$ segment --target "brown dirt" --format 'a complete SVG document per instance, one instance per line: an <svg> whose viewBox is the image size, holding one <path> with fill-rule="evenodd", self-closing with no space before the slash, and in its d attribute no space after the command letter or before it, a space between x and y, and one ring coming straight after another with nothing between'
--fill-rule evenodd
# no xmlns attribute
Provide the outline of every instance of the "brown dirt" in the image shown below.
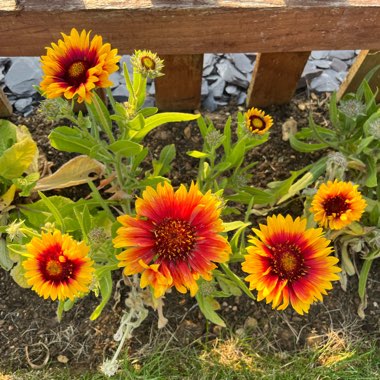
<svg viewBox="0 0 380 380"><path fill-rule="evenodd" d="M369 301L366 320L359 319L356 312L358 303L356 278L350 278L347 292L342 291L338 283L323 304L312 305L309 315L299 316L290 308L283 312L273 311L269 305L249 301L243 296L222 300L220 314L227 321L228 329L223 330L216 326L208 327L193 298L181 295L174 291L166 296L164 312L170 323L162 330L157 331L157 315L152 311L129 343L130 353L136 353L156 340L170 340L175 345L189 344L197 339L205 339L206 327L209 339L233 332L253 337L258 350L286 352L298 349L332 330L347 332L354 336L380 339L380 310L377 302L380 298L380 284L375 275L379 265L375 264L368 281ZM117 344L112 338L117 329L123 310L124 301L128 292L127 287L119 282L113 297L97 321L91 322L88 317L99 301L92 295L82 300L58 323L56 319L56 304L42 299L30 290L21 289L13 281L8 273L0 268L0 368L13 369L28 367L27 349L30 361L36 364L42 363L47 352L51 364L59 366L58 355L67 356L71 367L96 367L113 353ZM299 128L306 126L310 111L320 124L326 124L326 97L306 98L305 94L297 95L289 105L271 107L267 110L273 117L275 122L269 142L258 147L247 159L257 161L252 182L255 186L265 186L269 181L287 178L290 170L297 170L317 159L320 154L307 155L293 151L287 142L282 141L281 125L291 116L296 120ZM201 148L201 140L195 123L183 123L161 127L150 134L146 141L151 153L151 158L157 157L162 147L170 143L176 143L177 155L170 177L174 186L181 182L188 183L195 178L197 161L188 157L186 151ZM53 126L38 115L25 119L14 116L11 120L28 126L54 171L72 156L50 148L47 137ZM231 105L211 114L206 114L218 128L223 128L228 115L236 115L238 107ZM64 191L63 195L76 199L89 191L85 187ZM120 278L120 273L115 273L115 284ZM292 207L289 212L297 215L297 209ZM120 303L115 302L120 295Z"/></svg>

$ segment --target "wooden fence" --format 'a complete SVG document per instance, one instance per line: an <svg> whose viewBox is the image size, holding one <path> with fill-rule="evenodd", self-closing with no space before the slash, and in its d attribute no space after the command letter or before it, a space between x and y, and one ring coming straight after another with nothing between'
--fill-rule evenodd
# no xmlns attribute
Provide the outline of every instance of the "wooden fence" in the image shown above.
<svg viewBox="0 0 380 380"><path fill-rule="evenodd" d="M380 63L380 15L380 0L242 0L238 1L220 0L20 0L0 0L0 56L39 56L45 52L44 48L59 38L62 31L68 33L72 28L92 30L118 49L120 54L130 54L135 49L149 49L159 54L165 61L166 75L156 81L156 103L160 109L187 110L199 108L202 69L204 53L259 52L247 96L247 106L264 107L268 105L286 103L291 99L311 50L363 49L339 92L340 96L357 85L358 81L368 69ZM0 90L0 115L9 113L9 104ZM373 81L374 85L380 82L380 73Z"/></svg>

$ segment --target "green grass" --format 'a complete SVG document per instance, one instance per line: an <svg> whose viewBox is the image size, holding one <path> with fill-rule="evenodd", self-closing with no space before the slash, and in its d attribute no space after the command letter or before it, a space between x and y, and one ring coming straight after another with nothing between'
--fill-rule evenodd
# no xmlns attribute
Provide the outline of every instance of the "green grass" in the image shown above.
<svg viewBox="0 0 380 380"><path fill-rule="evenodd" d="M233 338L213 341L207 344L194 343L186 347L168 347L157 345L154 350L142 356L122 361L120 373L110 378L116 380L214 380L296 380L339 380L373 380L380 379L380 348L375 346L374 342L358 342L354 344L345 342L340 336L334 334L325 339L319 346L291 354L284 352L275 353L271 352L260 353L255 350L255 341L248 339L241 339ZM20 371L3 380L99 380L110 379L99 373L71 373L68 368L51 368L43 370L26 372Z"/></svg>

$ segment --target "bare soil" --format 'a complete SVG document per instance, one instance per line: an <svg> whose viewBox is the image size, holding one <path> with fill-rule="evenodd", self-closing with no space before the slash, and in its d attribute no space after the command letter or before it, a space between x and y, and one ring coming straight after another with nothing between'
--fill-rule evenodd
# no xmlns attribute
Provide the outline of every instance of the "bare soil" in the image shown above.
<svg viewBox="0 0 380 380"><path fill-rule="evenodd" d="M308 315L300 316L289 308L283 312L273 311L269 305L248 300L245 296L222 300L220 314L227 324L228 330L208 325L191 297L182 295L174 291L166 296L164 312L169 321L165 329L157 330L157 316L153 310L128 344L129 353L138 355L158 340L162 341L169 340L175 345L189 344L197 340L213 339L232 332L252 337L258 350L271 351L286 354L317 342L324 338L331 330L357 337L380 340L380 283L378 278L379 264L374 264L368 283L368 306L365 320L358 318L357 277L350 277L346 293L341 289L339 283L335 283L334 289L322 304L313 305ZM42 299L29 289L22 289L16 285L8 273L0 268L0 369L17 369L42 364L47 357L52 365L62 366L62 355L67 358L70 368L95 368L106 358L112 355L117 346L113 339L123 313L128 288L121 279L121 273L114 273L115 285L114 295L97 321L90 321L89 316L99 301L92 295L81 300L59 323L56 318L56 303ZM263 187L270 181L288 178L290 171L299 169L313 162L327 152L308 155L293 151L287 142L282 140L281 125L292 116L297 121L299 129L308 125L308 113L312 112L317 122L327 126L327 96L308 97L303 93L296 96L290 104L270 107L266 111L273 116L275 123L272 129L269 142L260 146L247 159L258 162L254 169L252 184ZM170 177L174 186L184 183L188 183L196 177L198 161L187 156L186 151L201 148L202 141L195 123L182 123L164 126L152 132L146 140L152 158L157 157L163 146L172 143L176 145L177 155ZM46 159L47 167L54 171L72 156L50 148L47 136L54 126L35 114L27 119L14 115L11 120L18 124L24 124L28 126ZM201 112L213 121L215 126L222 129L228 116L235 116L239 107L231 105L213 113ZM76 199L90 192L85 186L58 193ZM298 215L303 209L296 203L290 203L285 211ZM252 220L254 225L261 220Z"/></svg>

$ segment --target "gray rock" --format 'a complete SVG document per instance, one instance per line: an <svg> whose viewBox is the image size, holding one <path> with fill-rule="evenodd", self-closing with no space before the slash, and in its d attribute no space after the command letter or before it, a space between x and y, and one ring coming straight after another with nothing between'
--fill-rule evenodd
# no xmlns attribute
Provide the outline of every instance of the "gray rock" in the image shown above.
<svg viewBox="0 0 380 380"><path fill-rule="evenodd" d="M133 67L131 63L130 62L130 55L123 55L119 61L120 71L123 72L123 67L125 62L127 65L128 71L130 74L133 73Z"/></svg>
<svg viewBox="0 0 380 380"><path fill-rule="evenodd" d="M333 58L331 65L331 69L332 69L338 72L342 72L347 70L348 66L345 62L339 59L335 58Z"/></svg>
<svg viewBox="0 0 380 380"><path fill-rule="evenodd" d="M214 66L215 62L217 58L218 57L214 54L206 53L203 57L203 68L211 66Z"/></svg>
<svg viewBox="0 0 380 380"><path fill-rule="evenodd" d="M210 112L212 112L216 110L218 106L214 99L213 93L210 91L208 95L203 102L203 107Z"/></svg>
<svg viewBox="0 0 380 380"><path fill-rule="evenodd" d="M117 87L122 83L124 82L124 78L122 74L120 72L116 71L109 76L109 79L112 83L113 81L112 89L116 88Z"/></svg>
<svg viewBox="0 0 380 380"><path fill-rule="evenodd" d="M5 76L1 70L0 72L0 81L2 81L5 77Z"/></svg>
<svg viewBox="0 0 380 380"><path fill-rule="evenodd" d="M212 92L215 98L219 98L222 96L226 83L224 79L220 78L218 78L214 83L209 86L210 91Z"/></svg>
<svg viewBox="0 0 380 380"><path fill-rule="evenodd" d="M32 104L33 100L32 96L27 98L21 98L17 100L14 104L14 107L17 111L22 112L29 106Z"/></svg>
<svg viewBox="0 0 380 380"><path fill-rule="evenodd" d="M155 105L155 98L151 96L147 96L144 103L143 107L154 107Z"/></svg>
<svg viewBox="0 0 380 380"><path fill-rule="evenodd" d="M153 95L155 95L155 84L156 83L152 82L148 90L148 94Z"/></svg>
<svg viewBox="0 0 380 380"><path fill-rule="evenodd" d="M40 62L39 58L35 57L19 57L11 59L12 63L10 68L6 74L4 79L6 85L13 94L27 96L35 94L37 91L32 87L35 85L39 85L42 77L42 72L40 66Z"/></svg>
<svg viewBox="0 0 380 380"><path fill-rule="evenodd" d="M206 79L204 78L202 78L201 91L201 96L207 96L209 92L209 87Z"/></svg>
<svg viewBox="0 0 380 380"><path fill-rule="evenodd" d="M311 61L309 60L306 64L303 71L302 76L303 77L304 77L308 80L310 80L317 76L318 76L321 74L322 70L317 68L313 61Z"/></svg>
<svg viewBox="0 0 380 380"><path fill-rule="evenodd" d="M116 101L127 101L128 99L129 93L127 89L126 88L125 84L121 84L113 90L112 93Z"/></svg>
<svg viewBox="0 0 380 380"><path fill-rule="evenodd" d="M247 96L245 92L241 92L237 100L237 104L240 105L244 104L246 100Z"/></svg>
<svg viewBox="0 0 380 380"><path fill-rule="evenodd" d="M337 58L343 60L347 60L353 58L355 55L355 50L334 50L336 51L331 51L329 52L329 56L332 60L332 58Z"/></svg>
<svg viewBox="0 0 380 380"><path fill-rule="evenodd" d="M339 83L337 79L332 77L325 72L324 71L321 75L313 79L310 83L310 89L313 90L320 92L328 92L337 91L339 87Z"/></svg>
<svg viewBox="0 0 380 380"><path fill-rule="evenodd" d="M214 66L212 65L209 66L203 69L203 75L204 77L210 75L214 70Z"/></svg>
<svg viewBox="0 0 380 380"><path fill-rule="evenodd" d="M325 51L321 50L322 51L312 51L311 54L311 58L317 60L326 59L328 57L329 53L329 51Z"/></svg>
<svg viewBox="0 0 380 380"><path fill-rule="evenodd" d="M231 62L225 59L223 59L218 63L216 64L218 73L224 80L230 84L233 84L241 87L246 88L248 87L249 83L246 76L236 69Z"/></svg>
<svg viewBox="0 0 380 380"><path fill-rule="evenodd" d="M336 77L338 81L342 83L345 79L347 75L347 72L346 71L342 71L338 73L337 73Z"/></svg>
<svg viewBox="0 0 380 380"><path fill-rule="evenodd" d="M230 94L231 95L237 95L241 92L240 91L237 86L231 85L227 85L225 89L226 93Z"/></svg>
<svg viewBox="0 0 380 380"><path fill-rule="evenodd" d="M330 68L331 64L331 61L323 59L319 60L315 60L311 61L316 65L317 68L326 69Z"/></svg>
<svg viewBox="0 0 380 380"><path fill-rule="evenodd" d="M239 53L236 53L232 54L228 54L227 56L233 63L237 69L244 73L251 73L253 69L253 65L251 61L245 54Z"/></svg>
<svg viewBox="0 0 380 380"><path fill-rule="evenodd" d="M220 77L219 75L215 74L213 75L206 76L208 77L206 78L209 84L210 84L219 79Z"/></svg>

